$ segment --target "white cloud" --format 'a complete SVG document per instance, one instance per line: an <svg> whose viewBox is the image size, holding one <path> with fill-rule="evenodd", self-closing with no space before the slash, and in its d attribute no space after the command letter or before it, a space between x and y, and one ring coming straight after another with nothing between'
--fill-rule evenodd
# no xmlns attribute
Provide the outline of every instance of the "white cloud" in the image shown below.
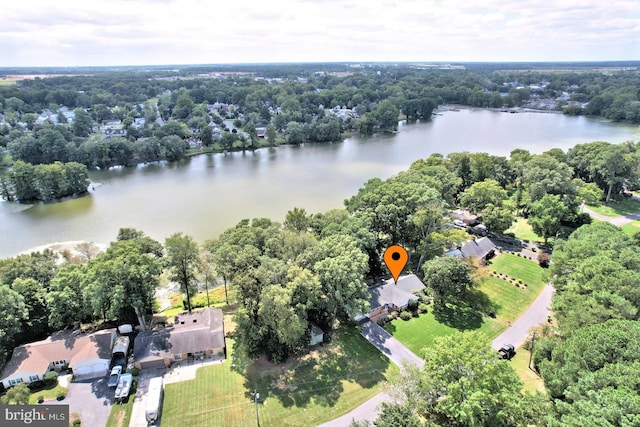
<svg viewBox="0 0 640 427"><path fill-rule="evenodd" d="M0 19L0 65L88 65L235 62L400 60L409 61L517 61L640 59L640 2L632 0L564 0L558 4L544 0L408 0L404 1L380 0L276 0L268 2L212 2L204 0L108 0L76 1L24 0L5 4Z"/></svg>

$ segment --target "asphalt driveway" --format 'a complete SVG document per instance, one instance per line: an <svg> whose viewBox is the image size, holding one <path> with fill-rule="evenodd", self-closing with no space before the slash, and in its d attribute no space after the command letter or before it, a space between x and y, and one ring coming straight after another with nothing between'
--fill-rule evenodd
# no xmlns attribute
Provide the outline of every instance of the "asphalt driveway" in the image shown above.
<svg viewBox="0 0 640 427"><path fill-rule="evenodd" d="M105 376L97 379L78 382L73 382L68 384L68 393L65 399L61 401L49 401L47 404L69 405L69 413L78 413L81 418L82 426L102 427L106 425L109 416L114 396L114 389L107 386L107 380Z"/></svg>
<svg viewBox="0 0 640 427"><path fill-rule="evenodd" d="M424 360L416 355L376 323L369 320L362 325L361 335L365 338L381 352L399 366L403 366L404 363L412 364L420 367L424 367Z"/></svg>

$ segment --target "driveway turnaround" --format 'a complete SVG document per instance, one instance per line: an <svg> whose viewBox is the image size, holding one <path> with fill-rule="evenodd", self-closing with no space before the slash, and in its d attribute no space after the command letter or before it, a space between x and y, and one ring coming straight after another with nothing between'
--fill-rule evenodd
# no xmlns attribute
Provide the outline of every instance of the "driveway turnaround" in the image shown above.
<svg viewBox="0 0 640 427"><path fill-rule="evenodd" d="M412 364L421 368L424 366L424 360L416 355L376 323L369 320L362 325L361 335L365 338L381 352L399 366L402 367L404 363Z"/></svg>
<svg viewBox="0 0 640 427"><path fill-rule="evenodd" d="M61 401L49 401L47 404L69 405L69 413L78 413L81 418L81 422L83 426L105 426L111 411L114 394L114 390L107 386L105 377L93 381L87 380L80 382L72 382L67 385L68 389L67 395L65 399Z"/></svg>

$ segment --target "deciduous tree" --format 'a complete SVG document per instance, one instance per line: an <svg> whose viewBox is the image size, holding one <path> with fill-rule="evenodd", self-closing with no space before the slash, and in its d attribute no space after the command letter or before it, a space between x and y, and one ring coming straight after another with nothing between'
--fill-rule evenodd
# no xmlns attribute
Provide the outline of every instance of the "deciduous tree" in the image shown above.
<svg viewBox="0 0 640 427"><path fill-rule="evenodd" d="M189 312L192 310L191 303L191 296L194 291L199 254L198 246L191 236L184 235L183 233L176 233L165 239L165 246L167 254L167 265L171 270L170 279L178 282L182 290L186 295L187 308Z"/></svg>

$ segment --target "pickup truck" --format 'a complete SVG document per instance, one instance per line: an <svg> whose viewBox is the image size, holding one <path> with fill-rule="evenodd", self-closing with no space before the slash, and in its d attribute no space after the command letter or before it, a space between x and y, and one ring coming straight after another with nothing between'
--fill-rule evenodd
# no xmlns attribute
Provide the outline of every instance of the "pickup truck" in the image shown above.
<svg viewBox="0 0 640 427"><path fill-rule="evenodd" d="M110 373L109 378L107 383L108 387L116 387L119 381L121 373L122 373L122 366L119 365L115 365L112 369Z"/></svg>
<svg viewBox="0 0 640 427"><path fill-rule="evenodd" d="M115 391L115 397L114 395L116 401L121 401L128 397L131 388L132 382L132 374L126 373L121 375Z"/></svg>
<svg viewBox="0 0 640 427"><path fill-rule="evenodd" d="M504 344L498 351L498 353L502 359L506 359L509 360L515 356L515 349L513 345L511 344Z"/></svg>

